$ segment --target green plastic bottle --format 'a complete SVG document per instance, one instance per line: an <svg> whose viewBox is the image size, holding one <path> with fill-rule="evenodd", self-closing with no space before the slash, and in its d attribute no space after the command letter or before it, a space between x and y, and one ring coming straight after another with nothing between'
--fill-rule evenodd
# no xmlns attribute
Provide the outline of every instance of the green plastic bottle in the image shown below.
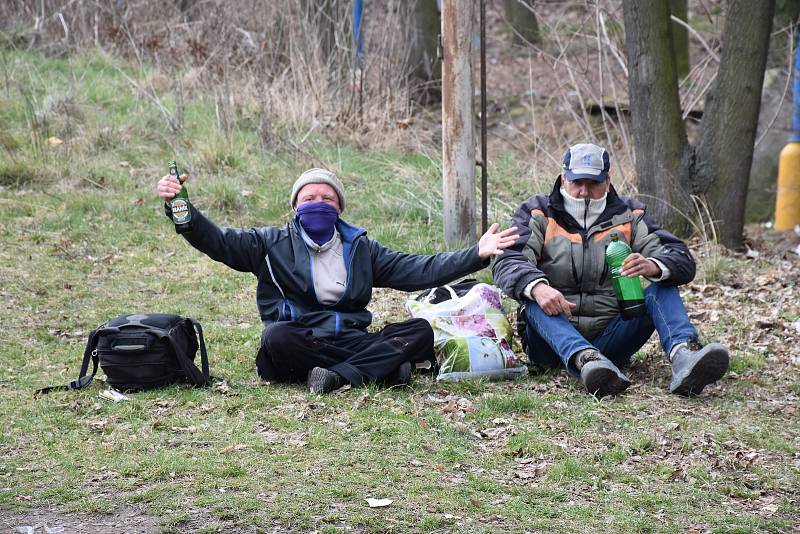
<svg viewBox="0 0 800 534"><path fill-rule="evenodd" d="M169 174L181 184L181 190L170 201L170 206L175 229L177 233L187 233L192 231L191 205L185 183L186 175L183 175L183 180L179 173L175 160L169 163Z"/></svg>
<svg viewBox="0 0 800 534"><path fill-rule="evenodd" d="M631 254L631 250L625 241L620 240L618 232L610 234L610 241L606 249L606 260L609 267L620 312L623 319L627 320L644 315L646 311L642 286L640 277L627 277L620 274L621 267L627 257Z"/></svg>

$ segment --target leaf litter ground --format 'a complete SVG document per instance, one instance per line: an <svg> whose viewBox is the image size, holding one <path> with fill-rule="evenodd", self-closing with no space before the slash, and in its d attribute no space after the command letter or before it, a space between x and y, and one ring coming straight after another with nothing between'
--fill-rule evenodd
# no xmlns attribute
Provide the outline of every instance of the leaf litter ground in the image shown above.
<svg viewBox="0 0 800 534"><path fill-rule="evenodd" d="M704 532L736 528L749 531L787 531L799 529L800 441L798 414L800 351L800 261L789 238L751 227L748 254L726 255L727 267L715 281L699 279L682 290L688 311L706 339L728 344L734 356L729 376L693 400L668 395L669 367L654 339L641 350L628 372L635 384L621 397L596 402L563 373L553 372L517 382L441 384L420 374L409 389L345 388L324 398L308 394L304 387L262 383L255 378L251 363L259 328L251 320L251 286L232 282L226 269L193 257L194 269L220 296L199 290L208 337L216 340L215 371L228 379L210 392L175 388L131 395L129 403L109 404L95 398L96 391L31 400L32 388L72 378L83 337L105 312L78 320L52 321L41 310L69 310L68 301L84 282L67 270L50 284L23 277L18 285L4 287L7 310L34 294L29 320L11 324L10 332L35 331L18 353L11 350L0 396L6 430L0 449L0 526L86 532L295 531L619 531L660 529ZM43 252L58 266L87 260L84 276L101 287L114 277L133 276L126 251L95 257L74 242L35 246L32 258ZM379 323L405 317L402 292L379 290L371 307ZM197 292L193 286L140 284L145 302L157 295ZM153 273L171 261L169 254L155 261ZM703 264L706 249L698 244L695 253Z"/></svg>

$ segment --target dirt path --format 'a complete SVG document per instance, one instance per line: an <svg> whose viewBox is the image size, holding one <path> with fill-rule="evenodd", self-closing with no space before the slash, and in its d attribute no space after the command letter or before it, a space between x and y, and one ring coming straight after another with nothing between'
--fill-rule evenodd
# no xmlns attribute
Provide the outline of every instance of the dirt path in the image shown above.
<svg viewBox="0 0 800 534"><path fill-rule="evenodd" d="M126 507L113 514L95 514L79 512L73 513L59 513L56 509L44 508L36 508L20 511L0 510L0 533L42 534L59 533L67 534L80 533L148 534L161 531L159 519L145 514L133 507Z"/></svg>

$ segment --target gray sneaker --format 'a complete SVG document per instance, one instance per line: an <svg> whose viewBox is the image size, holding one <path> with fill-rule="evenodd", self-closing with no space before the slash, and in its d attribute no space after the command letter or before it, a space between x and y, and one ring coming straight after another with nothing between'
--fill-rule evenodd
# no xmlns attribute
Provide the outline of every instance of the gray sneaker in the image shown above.
<svg viewBox="0 0 800 534"><path fill-rule="evenodd" d="M694 341L689 344L677 349L671 360L672 374L669 391L678 395L689 396L699 394L705 386L722 378L728 369L729 363L729 352L726 347L718 343L711 343L703 347Z"/></svg>
<svg viewBox="0 0 800 534"><path fill-rule="evenodd" d="M629 387L631 382L611 361L597 351L591 349L587 349L578 353L574 358L575 367L580 370L580 377L588 393L599 399L606 396L619 394Z"/></svg>

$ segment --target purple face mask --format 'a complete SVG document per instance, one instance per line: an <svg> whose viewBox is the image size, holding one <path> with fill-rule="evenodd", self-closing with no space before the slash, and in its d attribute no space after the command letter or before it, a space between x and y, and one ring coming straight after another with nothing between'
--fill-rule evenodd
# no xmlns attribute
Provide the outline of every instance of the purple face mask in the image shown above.
<svg viewBox="0 0 800 534"><path fill-rule="evenodd" d="M338 211L332 205L322 202L304 204L296 208L296 212L300 220L301 225L309 237L317 244L321 246L328 242L333 236L336 222L339 215Z"/></svg>

